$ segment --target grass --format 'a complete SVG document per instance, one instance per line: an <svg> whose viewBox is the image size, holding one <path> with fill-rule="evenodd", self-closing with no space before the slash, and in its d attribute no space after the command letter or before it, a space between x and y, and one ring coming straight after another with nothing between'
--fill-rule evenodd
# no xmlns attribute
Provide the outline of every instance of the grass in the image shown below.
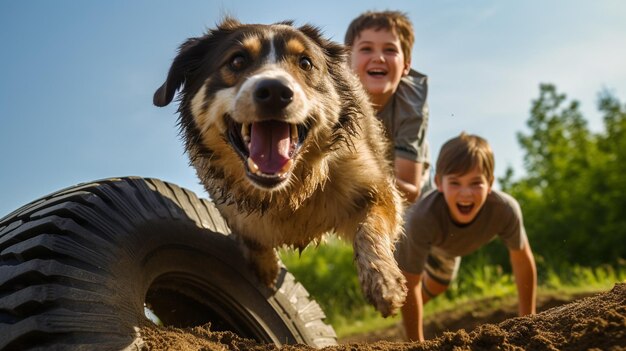
<svg viewBox="0 0 626 351"><path fill-rule="evenodd" d="M375 309L365 302L361 292L353 259L352 247L332 236L326 243L322 243L316 248L307 248L301 253L290 250L281 250L281 258L289 270L321 306L327 315L326 321L333 326L339 337L366 332L388 327L397 323L401 317L382 318ZM448 309L461 309L468 301L492 298L505 298L517 296L513 276L500 265L493 264L486 253L479 251L463 260L458 277L445 293L425 305L425 317ZM626 261L621 261L613 265L604 265L596 267L583 267L571 264L547 265L540 257L537 262L539 273L539 290L540 294L555 293L569 294L610 290L616 282L626 282Z"/></svg>

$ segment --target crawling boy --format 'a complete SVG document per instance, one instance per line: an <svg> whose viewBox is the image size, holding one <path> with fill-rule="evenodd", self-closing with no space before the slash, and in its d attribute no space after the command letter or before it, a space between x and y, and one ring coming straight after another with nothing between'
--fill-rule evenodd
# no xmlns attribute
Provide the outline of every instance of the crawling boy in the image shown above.
<svg viewBox="0 0 626 351"><path fill-rule="evenodd" d="M494 177L494 160L493 153L486 140L478 136L462 133L443 145L437 161L435 179L437 190L429 193L407 211L405 228L407 234L397 243L395 257L407 281L408 296L402 309L403 321L408 340L423 341L423 304L445 291L458 272L460 257L471 253L498 236L508 248L519 299L519 315L535 314L536 284L536 268L532 252L524 228L520 206L514 198L505 193L492 189Z"/></svg>

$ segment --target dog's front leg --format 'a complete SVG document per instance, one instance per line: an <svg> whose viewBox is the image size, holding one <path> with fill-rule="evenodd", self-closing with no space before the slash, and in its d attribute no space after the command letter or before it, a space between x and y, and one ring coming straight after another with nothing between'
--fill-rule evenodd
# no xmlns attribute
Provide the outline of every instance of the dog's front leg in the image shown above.
<svg viewBox="0 0 626 351"><path fill-rule="evenodd" d="M365 298L385 317L394 314L404 303L407 290L405 284L405 279L398 267L393 254L394 246L399 229L396 213L385 206L374 205L369 212L365 220L359 228L355 236L353 244L356 264L360 283Z"/></svg>
<svg viewBox="0 0 626 351"><path fill-rule="evenodd" d="M248 262L248 263L259 279L263 283L269 287L274 287L279 270L279 259L276 251L274 248L265 246L253 239L245 237L241 237L243 245L244 255Z"/></svg>

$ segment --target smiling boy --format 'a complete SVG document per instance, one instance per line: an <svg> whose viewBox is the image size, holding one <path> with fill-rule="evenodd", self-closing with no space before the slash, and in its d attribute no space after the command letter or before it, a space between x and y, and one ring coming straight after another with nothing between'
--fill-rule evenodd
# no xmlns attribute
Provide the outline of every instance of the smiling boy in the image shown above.
<svg viewBox="0 0 626 351"><path fill-rule="evenodd" d="M432 191L407 211L405 228L407 233L396 245L395 257L407 281L408 295L402 310L403 323L409 340L423 341L423 304L445 291L458 272L460 257L472 253L497 236L501 238L508 249L517 287L519 302L519 315L535 314L536 284L536 268L532 252L524 228L521 209L516 200L508 194L492 189L494 177L494 155L486 140L478 136L462 133L457 137L451 139L442 146L437 162L435 180L438 191Z"/></svg>
<svg viewBox="0 0 626 351"><path fill-rule="evenodd" d="M346 31L345 44L351 48L350 62L352 69L358 76L367 92L380 120L384 123L386 134L394 148L390 150L388 158L393 162L397 186L403 193L407 201L412 202L419 198L422 188L428 184L428 171L430 157L426 135L428 116L428 108L426 103L427 91L427 77L411 68L411 50L414 42L413 27L405 13L394 11L373 12L369 10L353 20Z"/></svg>

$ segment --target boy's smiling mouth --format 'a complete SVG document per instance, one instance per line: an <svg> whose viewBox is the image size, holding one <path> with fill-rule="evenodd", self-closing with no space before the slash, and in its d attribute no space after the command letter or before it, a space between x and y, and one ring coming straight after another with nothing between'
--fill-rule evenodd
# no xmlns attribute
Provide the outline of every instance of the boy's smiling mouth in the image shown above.
<svg viewBox="0 0 626 351"><path fill-rule="evenodd" d="M457 208L461 214L465 215L469 215L472 211L474 207L474 203L472 202L458 202L457 204Z"/></svg>
<svg viewBox="0 0 626 351"><path fill-rule="evenodd" d="M367 71L367 73L369 76L380 77L385 76L387 75L387 71L382 69L371 69Z"/></svg>

